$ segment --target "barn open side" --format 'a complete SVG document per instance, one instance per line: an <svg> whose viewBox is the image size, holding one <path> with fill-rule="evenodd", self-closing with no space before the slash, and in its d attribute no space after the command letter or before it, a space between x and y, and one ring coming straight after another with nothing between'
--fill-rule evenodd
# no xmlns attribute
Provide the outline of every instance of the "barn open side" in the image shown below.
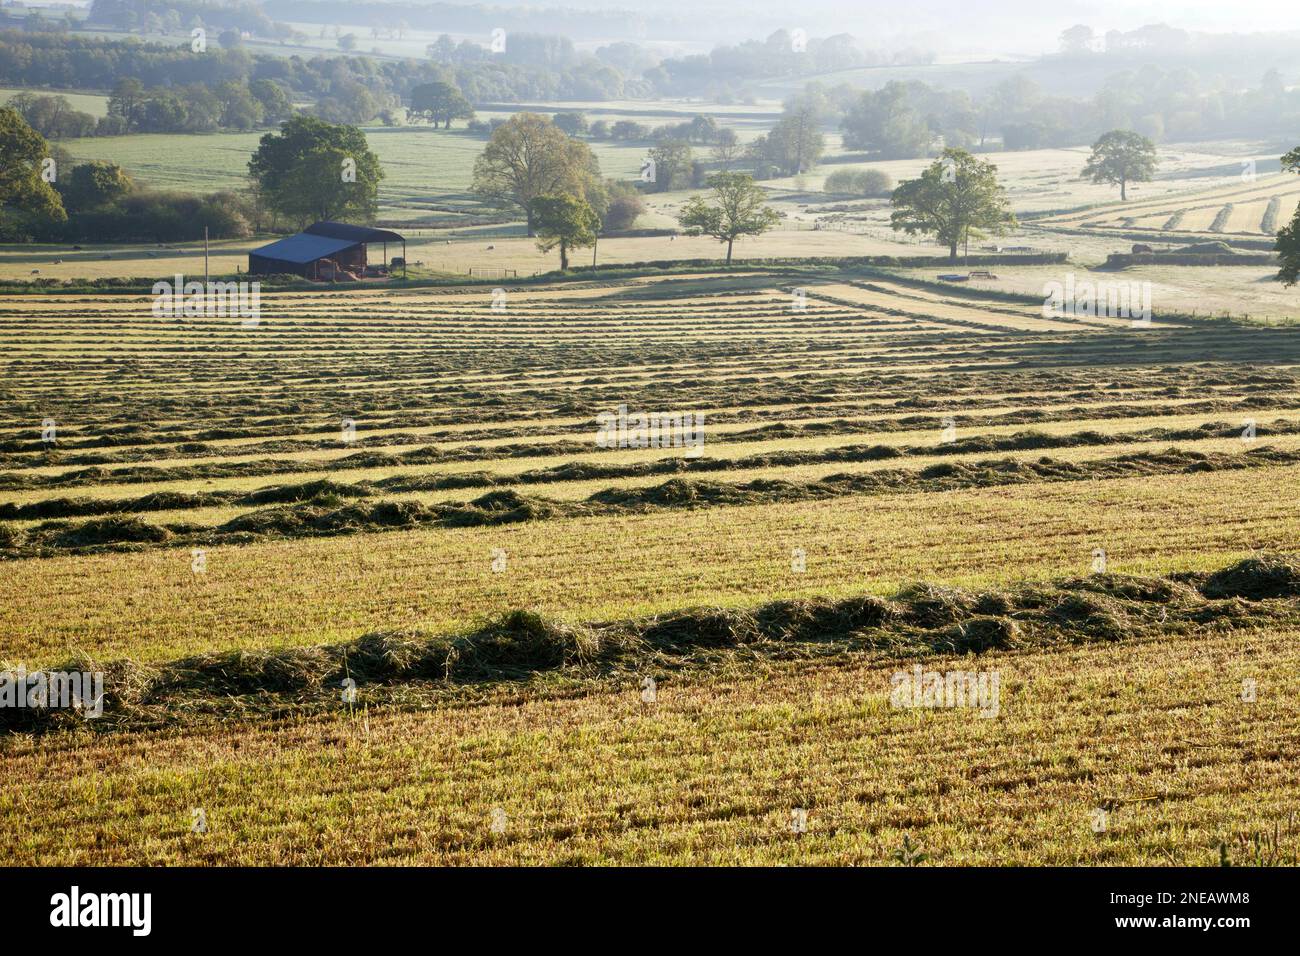
<svg viewBox="0 0 1300 956"><path fill-rule="evenodd" d="M406 271L406 250L404 237L393 231L338 222L322 221L309 226L301 232L251 251L249 255L249 274L259 275L291 274L318 281L344 280L349 281L387 277L390 267L400 262L405 277ZM383 266L375 267L369 266L367 246L371 244L383 244ZM387 247L390 242L402 244L402 257L389 261Z"/></svg>

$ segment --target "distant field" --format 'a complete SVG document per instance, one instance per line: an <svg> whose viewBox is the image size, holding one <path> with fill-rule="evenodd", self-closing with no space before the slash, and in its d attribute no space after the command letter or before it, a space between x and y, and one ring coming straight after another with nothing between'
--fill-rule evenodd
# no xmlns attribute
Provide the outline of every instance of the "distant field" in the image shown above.
<svg viewBox="0 0 1300 956"><path fill-rule="evenodd" d="M365 129L370 145L382 162L386 177L380 188L380 216L388 220L431 216L453 222L458 215L468 211L485 212L469 194L474 160L484 148L484 138L461 129L447 131L415 127L374 127ZM71 140L62 144L79 160L105 160L119 164L141 182L153 188L202 193L246 187L247 164L264 132L203 134L151 134ZM638 175L646 146L592 143L606 175L630 180Z"/></svg>
<svg viewBox="0 0 1300 956"><path fill-rule="evenodd" d="M1120 235L1127 231L1166 234L1171 242L1210 238L1267 238L1290 221L1300 201L1300 177L1290 174L1272 174L1236 180L1159 199L1136 198L1127 202L1034 220L1036 225L1047 229L1062 228ZM1274 226L1265 230L1264 216L1274 199Z"/></svg>
<svg viewBox="0 0 1300 956"><path fill-rule="evenodd" d="M1149 283L1153 307L1158 312L1206 315L1230 315L1259 322L1295 321L1300 318L1300 299L1294 289L1288 289L1276 281L1277 267L1269 265L1207 267L1203 266L1147 265L1130 266L1121 271L1098 269L1081 254L1069 264L1056 266L998 266L994 268L997 279L980 283L983 287L1043 298L1048 282L1064 283L1071 273L1077 282L1108 283ZM902 274L932 281L939 269L900 269Z"/></svg>
<svg viewBox="0 0 1300 956"><path fill-rule="evenodd" d="M89 113L94 116L101 117L107 114L108 96L103 94L74 91L69 91L46 89L25 90L12 88L0 88L0 105L16 94L26 92L33 92L39 94L54 94L64 96L76 110Z"/></svg>

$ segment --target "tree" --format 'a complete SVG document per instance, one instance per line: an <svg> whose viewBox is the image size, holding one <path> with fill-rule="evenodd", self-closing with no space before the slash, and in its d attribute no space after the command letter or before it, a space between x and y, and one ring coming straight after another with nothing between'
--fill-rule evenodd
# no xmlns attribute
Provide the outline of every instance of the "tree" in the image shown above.
<svg viewBox="0 0 1300 956"><path fill-rule="evenodd" d="M435 43L426 46L426 55L435 60L445 65L450 65L453 59L456 48L455 42L449 35L444 33L439 36Z"/></svg>
<svg viewBox="0 0 1300 956"><path fill-rule="evenodd" d="M553 120L555 126L570 136L577 136L588 131L588 122L586 116L580 112L562 112L554 115Z"/></svg>
<svg viewBox="0 0 1300 956"><path fill-rule="evenodd" d="M355 49L357 45L357 40L354 34L349 33L343 35L338 38L337 43L338 47L344 51L351 51Z"/></svg>
<svg viewBox="0 0 1300 956"><path fill-rule="evenodd" d="M663 140L649 151L649 157L652 162L654 178L652 184L653 191L666 191L676 188L684 188L689 184L691 167L693 156L691 147L683 140Z"/></svg>
<svg viewBox="0 0 1300 956"><path fill-rule="evenodd" d="M722 128L718 132L715 142L711 150L712 159L723 167L723 171L728 170L733 163L740 158L743 148L735 131L730 128Z"/></svg>
<svg viewBox="0 0 1300 956"><path fill-rule="evenodd" d="M644 139L647 134L647 129L643 124L630 120L620 120L613 123L610 129L611 138L617 140L637 140Z"/></svg>
<svg viewBox="0 0 1300 956"><path fill-rule="evenodd" d="M1078 55L1092 52L1095 41L1094 31L1088 26L1079 24L1066 29L1060 36L1060 43L1062 52L1067 55Z"/></svg>
<svg viewBox="0 0 1300 956"><path fill-rule="evenodd" d="M21 92L11 97L6 104L17 110L27 123L44 138L73 138L92 134L96 124L95 118L89 114L72 109L71 103L63 95L46 95L29 92Z"/></svg>
<svg viewBox="0 0 1300 956"><path fill-rule="evenodd" d="M924 117L911 103L914 88L897 81L890 81L881 90L862 92L849 108L841 121L844 145L847 149L879 152L881 158L909 158L926 156L935 137Z"/></svg>
<svg viewBox="0 0 1300 956"><path fill-rule="evenodd" d="M289 117L293 111L292 104L282 85L268 79L258 79L249 83L249 94L262 105L264 122L278 123Z"/></svg>
<svg viewBox="0 0 1300 956"><path fill-rule="evenodd" d="M531 218L535 225L539 250L546 253L559 246L562 270L567 270L569 266L568 254L571 249L589 247L595 244L601 224L594 210L585 200L562 194L537 196L529 203Z"/></svg>
<svg viewBox="0 0 1300 956"><path fill-rule="evenodd" d="M105 161L93 161L73 166L68 173L59 180L57 187L66 209L77 212L99 208L113 203L134 190L134 183L121 167Z"/></svg>
<svg viewBox="0 0 1300 956"><path fill-rule="evenodd" d="M354 126L336 125L311 116L301 115L284 122L279 131L264 135L249 164L249 172L256 191L265 207L301 225L309 224L313 219L354 219L371 222L376 214L378 185L384 174L377 157L369 148L364 134Z"/></svg>
<svg viewBox="0 0 1300 956"><path fill-rule="evenodd" d="M536 235L531 202L541 196L567 195L594 203L595 196L600 190L599 166L597 159L585 143L567 136L545 117L531 113L518 113L497 128L475 163L472 189L489 203L502 207L517 207L526 217L529 237Z"/></svg>
<svg viewBox="0 0 1300 956"><path fill-rule="evenodd" d="M824 149L824 137L819 128L817 115L811 106L802 106L786 114L759 143L755 151L758 157L775 165L783 175L796 175L806 171L819 160Z"/></svg>
<svg viewBox="0 0 1300 956"><path fill-rule="evenodd" d="M686 124L685 137L688 142L696 142L704 144L712 143L717 137L720 130L716 121L712 116L696 115Z"/></svg>
<svg viewBox="0 0 1300 956"><path fill-rule="evenodd" d="M846 194L862 196L878 196L890 193L892 189L892 182L888 174L876 169L859 170L846 169L833 172L826 179L823 187L825 192L835 194Z"/></svg>
<svg viewBox="0 0 1300 956"><path fill-rule="evenodd" d="M621 181L610 180L605 183L608 197L607 207L602 217L602 230L606 233L625 230L633 227L638 217L646 212L646 206L639 191L632 183Z"/></svg>
<svg viewBox="0 0 1300 956"><path fill-rule="evenodd" d="M1287 287L1294 286L1300 278L1300 208L1298 208L1289 224L1278 233L1274 249L1278 253L1281 266L1277 278ZM1300 147L1295 147L1281 158L1282 171L1300 173Z"/></svg>
<svg viewBox="0 0 1300 956"><path fill-rule="evenodd" d="M66 214L60 196L42 174L49 151L43 138L31 128L15 109L3 106L0 110L0 233L26 238L28 234L23 222L38 226L66 221ZM18 220L15 228L7 221L11 216Z"/></svg>
<svg viewBox="0 0 1300 956"><path fill-rule="evenodd" d="M723 172L710 177L707 184L713 193L711 201L702 196L694 196L683 206L678 221L685 227L698 229L705 234L727 244L726 264L731 264L734 240L746 236L757 236L775 226L780 218L776 211L765 205L766 194L747 173Z"/></svg>
<svg viewBox="0 0 1300 956"><path fill-rule="evenodd" d="M934 234L939 242L948 246L950 258L955 262L959 243L989 233L1000 235L1016 226L1016 220L1008 205L1004 190L997 180L997 166L978 159L963 149L948 148L916 179L903 181L894 191L891 198L894 210L891 214L891 228L911 234Z"/></svg>
<svg viewBox="0 0 1300 956"><path fill-rule="evenodd" d="M441 80L413 87L411 94L411 106L410 111L413 115L427 119L436 127L441 123L449 130L453 119L461 119L472 120L475 115L472 105L455 84Z"/></svg>
<svg viewBox="0 0 1300 956"><path fill-rule="evenodd" d="M108 116L120 116L128 133L135 128L138 120L138 114L145 98L144 86L139 80L128 77L117 82L108 100L107 109Z"/></svg>
<svg viewBox="0 0 1300 956"><path fill-rule="evenodd" d="M219 124L223 127L237 129L250 129L260 125L264 116L264 109L260 101L253 96L247 85L232 81L223 84L216 90L216 97L220 104Z"/></svg>
<svg viewBox="0 0 1300 956"><path fill-rule="evenodd" d="M374 117L380 108L369 88L358 82L346 80L332 83L331 95L319 100L316 105L316 111L319 118L332 123L353 125L365 122Z"/></svg>
<svg viewBox="0 0 1300 956"><path fill-rule="evenodd" d="M1120 186L1122 202L1127 200L1127 185L1132 182L1149 182L1153 177L1157 161L1155 145L1148 139L1135 132L1126 130L1113 130L1102 135L1092 147L1092 153L1083 171L1083 176L1095 183L1106 183Z"/></svg>

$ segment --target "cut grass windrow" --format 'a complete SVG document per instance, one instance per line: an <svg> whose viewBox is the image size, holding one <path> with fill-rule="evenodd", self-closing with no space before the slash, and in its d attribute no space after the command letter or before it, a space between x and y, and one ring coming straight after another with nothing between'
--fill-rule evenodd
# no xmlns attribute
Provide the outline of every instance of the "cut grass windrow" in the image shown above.
<svg viewBox="0 0 1300 956"><path fill-rule="evenodd" d="M349 486L321 486L321 494L309 501L250 511L214 528L188 524L155 524L137 516L115 515L81 521L48 521L27 529L0 523L0 559L19 559L167 547L213 546L282 538L319 537L427 527L459 528L491 526L557 518L619 515L664 509L756 505L852 496L948 491L969 488L1237 470L1300 463L1300 453L1263 446L1238 454L1190 452L1174 448L1161 452L1138 452L1107 458L1070 462L1044 456L1033 462L1013 458L935 464L919 470L883 470L858 474L838 474L807 482L762 479L732 484L677 477L656 486L606 489L577 502L522 495L510 489L492 491L471 501L433 504L404 500L338 502L349 493Z"/></svg>
<svg viewBox="0 0 1300 956"><path fill-rule="evenodd" d="M133 466L109 470L100 466L52 474L0 472L0 490L25 490L115 484L132 484L223 479L265 475L402 467L504 459L598 454L604 451L590 439L582 442L567 440L453 448L427 445L398 453L369 450L325 460L271 459L236 462L213 462L171 466ZM778 439L896 432L942 428L949 422L964 429L1036 424L1051 420L1089 419L1102 420L1265 410L1292 403L1287 395L1255 394L1239 400L1211 400L1175 406L1165 405L1139 406L1118 403L1102 408L1077 407L1049 412L1037 409L1024 409L996 415L936 414L907 416L902 418L854 420L843 419L799 424L780 422L723 435L727 443L763 442ZM1137 440L1191 440L1216 436L1171 428L1163 438L1157 429L1140 435ZM1272 425L1275 434L1291 434L1299 426L1293 422ZM965 450L1005 450L993 444L982 448L966 444ZM1218 423L1208 426L1226 432L1232 427ZM951 443L934 453L951 452ZM1045 443L1025 447L1053 447ZM1036 443L1055 439L1033 438ZM44 464L59 464L57 457ZM594 436L594 426L586 430Z"/></svg>
<svg viewBox="0 0 1300 956"><path fill-rule="evenodd" d="M677 475L839 463L855 463L907 457L923 457L1115 445L1144 442L1160 443L1240 438L1240 428L1227 422L1208 422L1194 428L1153 428L1130 432L1102 432L1090 430L1067 434L1051 434L1031 429L1006 436L973 436L934 445L850 445L813 451L789 450L736 458L672 457L641 463L607 464L580 461L514 474L478 473L399 475L377 480L346 483L323 479L263 488L254 491L156 492L133 498L105 499L88 497L47 499L20 505L10 503L0 504L0 520L23 521L186 510L203 508L306 502L323 498L366 498L388 493L440 491L466 488L546 484L581 481L630 479L658 475ZM1257 426L1256 438L1300 434L1300 421L1280 419Z"/></svg>
<svg viewBox="0 0 1300 956"><path fill-rule="evenodd" d="M44 732L88 726L97 731L135 729L199 720L284 716L333 710L359 703L338 692L341 687L363 688L365 705L428 706L495 684L514 683L513 691L545 693L582 691L583 683L647 672L659 674L730 665L758 657L780 659L862 653L898 658L1020 650L1075 643L1140 638L1176 639L1209 629L1300 626L1300 555L1271 555L1247 559L1213 572L1150 577L1101 574L981 593L917 582L888 599L867 595L844 598L777 601L751 608L692 608L652 618L578 625L553 621L531 610L513 610L464 633L377 632L347 643L281 650L211 654L151 666L131 661L73 660L55 671L104 673L103 716L89 722L73 709L0 708L0 729L16 732Z"/></svg>

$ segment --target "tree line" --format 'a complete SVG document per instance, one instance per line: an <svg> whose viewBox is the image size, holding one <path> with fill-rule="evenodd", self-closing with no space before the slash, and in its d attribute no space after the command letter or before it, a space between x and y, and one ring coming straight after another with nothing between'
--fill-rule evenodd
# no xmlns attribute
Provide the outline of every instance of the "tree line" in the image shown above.
<svg viewBox="0 0 1300 956"><path fill-rule="evenodd" d="M49 242L182 241L201 237L206 226L213 238L238 238L250 235L259 224L257 212L247 198L232 192L219 192L204 196L141 189L121 167L102 161L77 162L61 147L47 143L15 108L0 106L0 242Z"/></svg>

